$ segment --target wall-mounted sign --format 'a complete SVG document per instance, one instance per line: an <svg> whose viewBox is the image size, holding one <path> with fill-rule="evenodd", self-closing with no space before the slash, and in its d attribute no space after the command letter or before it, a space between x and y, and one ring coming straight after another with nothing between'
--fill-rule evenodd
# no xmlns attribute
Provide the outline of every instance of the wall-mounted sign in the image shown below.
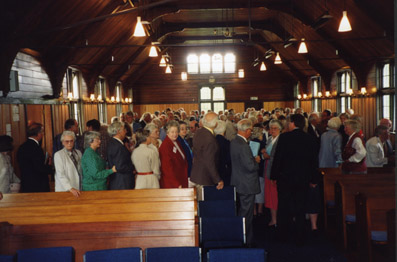
<svg viewBox="0 0 397 262"><path fill-rule="evenodd" d="M258 100L258 97L250 97L250 100Z"/></svg>

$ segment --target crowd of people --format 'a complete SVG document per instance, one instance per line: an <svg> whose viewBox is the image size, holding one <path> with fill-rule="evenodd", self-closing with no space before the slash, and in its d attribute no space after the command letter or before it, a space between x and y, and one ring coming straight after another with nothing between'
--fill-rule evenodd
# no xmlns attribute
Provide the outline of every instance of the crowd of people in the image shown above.
<svg viewBox="0 0 397 262"><path fill-rule="evenodd" d="M366 141L362 129L362 117L351 112L338 115L326 109L320 114L314 112L307 114L300 108L276 108L270 112L248 108L246 112L235 113L233 109L217 112L185 112L182 108L174 111L169 108L162 112L146 113L139 119L137 113L130 111L114 117L108 127L95 119L87 121L85 132L80 136L77 120L69 118L65 123L63 132L54 137L53 158L43 152L41 145L45 129L41 123L29 123L27 130L27 141L18 148L16 156L21 174L20 180L15 174L11 164L9 152L13 150L12 138L6 135L0 136L0 192L50 192L49 174L55 174L55 192L68 191L78 198L82 191L160 188L179 188L196 187L199 200L202 186L214 185L220 190L226 185L235 185L239 201L238 215L246 217L247 243L251 244L253 240L252 223L254 216L262 216L264 207L271 209L269 227L279 227L281 237L286 237L291 226L295 227L296 238L299 242L303 237L305 214L309 214L313 232L317 229L317 216L321 208L321 200L319 186L320 176L317 168L340 167L343 173L365 173L368 167L394 166L393 148L389 137L392 124L389 119L382 119L376 128L374 136Z"/></svg>

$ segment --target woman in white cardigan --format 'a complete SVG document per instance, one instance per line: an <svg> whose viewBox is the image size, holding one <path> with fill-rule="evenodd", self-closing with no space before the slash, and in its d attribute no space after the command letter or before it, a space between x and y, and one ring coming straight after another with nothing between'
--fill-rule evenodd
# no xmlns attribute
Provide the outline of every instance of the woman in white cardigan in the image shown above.
<svg viewBox="0 0 397 262"><path fill-rule="evenodd" d="M68 191L72 193L75 197L79 197L81 189L82 172L81 165L81 161L82 153L78 150L74 149L75 137L74 132L68 131L64 131L61 137L61 141L64 147L63 149L56 152L54 156L55 174L55 192L63 192Z"/></svg>

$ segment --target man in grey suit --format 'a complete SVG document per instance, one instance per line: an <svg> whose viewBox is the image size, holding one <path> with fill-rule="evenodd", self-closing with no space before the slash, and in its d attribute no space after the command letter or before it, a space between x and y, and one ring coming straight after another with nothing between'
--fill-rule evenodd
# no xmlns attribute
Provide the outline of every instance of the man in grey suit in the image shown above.
<svg viewBox="0 0 397 262"><path fill-rule="evenodd" d="M254 157L247 140L251 136L252 128L252 123L248 118L238 121L237 128L238 129L236 138L231 142L230 147L231 158L232 166L231 185L235 186L237 191L240 203L238 213L239 216L244 216L246 220L247 245L251 247L253 240L253 231L252 227L253 213L255 202L255 195L261 192L260 191L258 173L260 158L259 156Z"/></svg>

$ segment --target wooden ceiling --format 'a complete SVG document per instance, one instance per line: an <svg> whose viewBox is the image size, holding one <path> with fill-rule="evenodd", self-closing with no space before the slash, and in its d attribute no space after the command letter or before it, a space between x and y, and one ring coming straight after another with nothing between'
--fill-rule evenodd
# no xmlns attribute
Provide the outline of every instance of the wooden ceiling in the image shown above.
<svg viewBox="0 0 397 262"><path fill-rule="evenodd" d="M361 87L366 85L368 73L376 62L394 57L393 0L376 1L370 0L231 0L146 0L138 1L116 0L59 0L23 1L5 0L0 18L1 39L0 87L6 95L9 86L8 77L14 56L23 48L32 50L31 54L36 56L49 76L54 90L54 97L59 97L63 77L68 66L73 66L81 69L89 90L93 90L96 81L99 76L105 77L110 88L114 88L117 81L121 81L125 89L143 89L151 72L158 69L159 58L148 58L150 42L158 42L162 53L171 54L177 76L171 79L176 82L184 66L184 55L192 50L231 49L237 50L237 63L246 70L246 82L266 81L276 83L280 86L294 82L306 83L312 76L321 75L325 86L329 87L333 74L338 70L345 67L351 67ZM353 30L342 34L337 31L343 9L347 11ZM132 36L138 14L147 23L144 27L149 36L140 38ZM259 68L252 65L255 58L263 59L270 70L274 70L275 74L266 74L266 78L260 75ZM305 38L309 50L309 54L298 54L297 50L300 38ZM279 52L283 61L282 65L273 65L275 51ZM270 52L273 56L265 60L265 55ZM229 76L217 76L225 81Z"/></svg>

